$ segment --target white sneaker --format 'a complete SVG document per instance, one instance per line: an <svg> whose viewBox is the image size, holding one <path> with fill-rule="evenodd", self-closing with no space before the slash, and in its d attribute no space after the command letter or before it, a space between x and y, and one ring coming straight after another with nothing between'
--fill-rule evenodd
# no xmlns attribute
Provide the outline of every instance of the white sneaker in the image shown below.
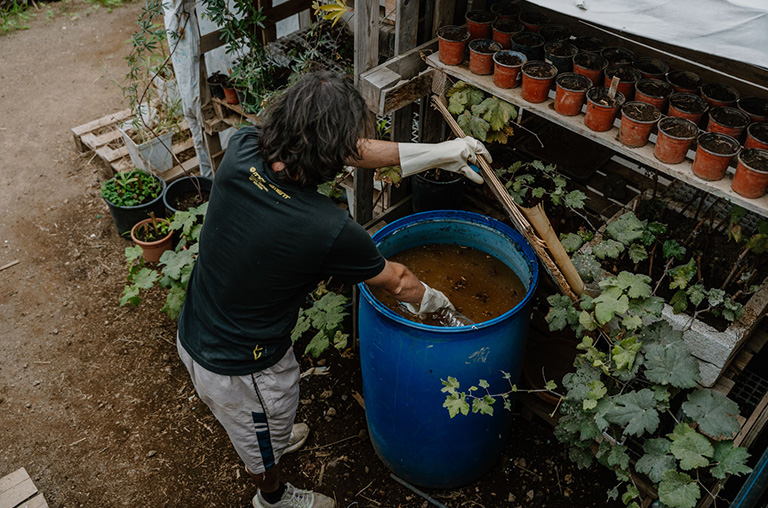
<svg viewBox="0 0 768 508"><path fill-rule="evenodd" d="M293 424L288 446L285 450L284 454L292 453L298 450L303 446L307 439L309 434L309 428L307 424L303 423Z"/></svg>
<svg viewBox="0 0 768 508"><path fill-rule="evenodd" d="M336 504L332 499L327 496L307 490L297 489L287 482L285 491L280 501L274 504L267 503L263 498L260 490L254 497L252 503L254 508L335 508Z"/></svg>

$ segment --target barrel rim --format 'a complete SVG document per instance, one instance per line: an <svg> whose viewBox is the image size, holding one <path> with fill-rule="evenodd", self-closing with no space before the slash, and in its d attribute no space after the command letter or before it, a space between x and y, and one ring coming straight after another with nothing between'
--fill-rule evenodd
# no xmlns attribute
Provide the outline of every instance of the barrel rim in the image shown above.
<svg viewBox="0 0 768 508"><path fill-rule="evenodd" d="M406 225L418 222L434 221L448 219L457 219L486 226L495 229L511 238L520 248L526 257L531 274L531 282L524 298L508 311L493 319L474 324L455 327L443 327L414 322L399 315L378 301L364 282L358 284L362 296L378 311L397 323L421 330L445 334L464 333L491 327L508 319L522 310L532 299L538 284L539 273L537 257L532 248L520 233L506 224L490 217L472 212L457 210L435 210L408 215L389 224L375 233L372 238L377 246L386 238Z"/></svg>

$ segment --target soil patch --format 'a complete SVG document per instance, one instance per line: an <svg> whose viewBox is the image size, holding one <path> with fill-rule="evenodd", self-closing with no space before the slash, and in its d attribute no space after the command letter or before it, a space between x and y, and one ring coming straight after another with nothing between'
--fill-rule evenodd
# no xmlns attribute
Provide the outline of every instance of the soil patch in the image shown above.
<svg viewBox="0 0 768 508"><path fill-rule="evenodd" d="M533 48L538 47L543 45L545 41L541 36L535 33L527 32L523 32L512 36L512 41L521 46L529 48Z"/></svg>
<svg viewBox="0 0 768 508"><path fill-rule="evenodd" d="M750 119L747 114L737 109L728 107L716 107L709 113L712 120L726 127L739 128L744 128L750 123Z"/></svg>
<svg viewBox="0 0 768 508"><path fill-rule="evenodd" d="M501 51L497 53L495 57L497 62L504 65L509 66L518 66L522 64L523 60L519 57L513 54Z"/></svg>
<svg viewBox="0 0 768 508"><path fill-rule="evenodd" d="M768 172L768 156L764 155L764 151L761 152L756 149L749 149L743 151L740 156L741 161L747 166L752 169L763 172Z"/></svg>
<svg viewBox="0 0 768 508"><path fill-rule="evenodd" d="M735 155L741 147L737 142L728 140L728 139L718 135L708 135L714 133L710 133L702 136L697 140L699 145L709 151L721 155Z"/></svg>
<svg viewBox="0 0 768 508"><path fill-rule="evenodd" d="M763 143L768 143L768 123L763 123L759 124L754 124L750 126L748 131L754 138Z"/></svg>
<svg viewBox="0 0 768 508"><path fill-rule="evenodd" d="M541 28L538 33L547 41L565 41L569 39L571 35L571 31L569 28L562 25L546 25Z"/></svg>
<svg viewBox="0 0 768 508"><path fill-rule="evenodd" d="M692 72L686 71L671 71L667 76L667 81L674 86L688 90L697 89L702 84L703 80L700 76Z"/></svg>
<svg viewBox="0 0 768 508"><path fill-rule="evenodd" d="M690 138L695 137L698 132L698 128L690 122L682 121L679 119L672 117L668 117L661 121L659 125L659 129L669 136L680 138Z"/></svg>
<svg viewBox="0 0 768 508"><path fill-rule="evenodd" d="M509 34L519 33L524 30L524 26L519 22L515 20L511 19L501 19L496 21L493 25L493 29L497 31L502 33Z"/></svg>
<svg viewBox="0 0 768 508"><path fill-rule="evenodd" d="M594 37L577 37L573 42L581 52L598 52L604 48L604 43L601 39Z"/></svg>
<svg viewBox="0 0 768 508"><path fill-rule="evenodd" d="M650 79L648 80L639 80L636 86L639 92L647 96L657 98L661 98L669 96L673 91L672 87L669 84L659 80Z"/></svg>
<svg viewBox="0 0 768 508"><path fill-rule="evenodd" d="M734 102L739 98L739 94L736 90L729 86L718 83L710 83L703 85L701 91L703 95L715 100L725 102Z"/></svg>
<svg viewBox="0 0 768 508"><path fill-rule="evenodd" d="M547 53L558 57L569 57L578 54L578 48L571 44L562 42L551 42L546 45L545 50Z"/></svg>
<svg viewBox="0 0 768 508"><path fill-rule="evenodd" d="M657 108L650 104L642 102L632 102L624 105L622 109L622 113L632 119L641 122L648 122L657 120L660 116L660 113Z"/></svg>
<svg viewBox="0 0 768 508"><path fill-rule="evenodd" d="M616 96L612 98L609 95L609 89L605 88L592 88L587 93L587 97L594 102L605 107L619 107L623 101L618 91Z"/></svg>
<svg viewBox="0 0 768 508"><path fill-rule="evenodd" d="M462 41L466 40L469 35L468 31L462 27L442 27L439 31L438 35L442 38L446 40L455 42Z"/></svg>
<svg viewBox="0 0 768 508"><path fill-rule="evenodd" d="M543 62L533 62L527 64L523 66L524 73L532 77L541 78L549 78L554 77L557 73L557 69L553 65Z"/></svg>
<svg viewBox="0 0 768 508"><path fill-rule="evenodd" d="M619 77L621 82L630 82L637 81L640 77L639 73L634 69L630 67L624 66L611 66L606 69L605 74L606 78L610 79L615 76Z"/></svg>
<svg viewBox="0 0 768 508"><path fill-rule="evenodd" d="M496 19L496 15L488 11L478 10L467 12L466 18L471 21L478 23L488 23L492 22Z"/></svg>
<svg viewBox="0 0 768 508"><path fill-rule="evenodd" d="M601 55L612 65L631 65L634 60L634 54L630 51L626 49L618 47L608 47L601 50Z"/></svg>
<svg viewBox="0 0 768 508"><path fill-rule="evenodd" d="M750 115L762 117L768 117L768 100L757 97L743 97L738 100L738 107Z"/></svg>
<svg viewBox="0 0 768 508"><path fill-rule="evenodd" d="M193 191L182 193L177 197L172 205L174 209L182 211L187 211L192 208L195 208L208 201L210 196L210 192L202 189L201 192Z"/></svg>
<svg viewBox="0 0 768 508"><path fill-rule="evenodd" d="M662 62L656 62L655 59L638 59L633 66L640 71L645 74L652 75L662 75L668 71L668 67Z"/></svg>
<svg viewBox="0 0 768 508"><path fill-rule="evenodd" d="M670 98L670 106L682 112L694 114L702 113L707 110L708 105L705 100L698 96L688 93L675 93Z"/></svg>
<svg viewBox="0 0 768 508"><path fill-rule="evenodd" d="M497 43L492 41L480 40L475 40L470 43L470 49L476 53L487 54L492 54L497 52L501 50L501 46Z"/></svg>
<svg viewBox="0 0 768 508"><path fill-rule="evenodd" d="M598 70L603 69L606 65L606 60L599 55L592 53L580 53L574 56L574 64L588 70Z"/></svg>
<svg viewBox="0 0 768 508"><path fill-rule="evenodd" d="M580 75L563 75L558 77L557 84L563 88L570 91L583 91L589 89L591 86L589 79L584 76Z"/></svg>

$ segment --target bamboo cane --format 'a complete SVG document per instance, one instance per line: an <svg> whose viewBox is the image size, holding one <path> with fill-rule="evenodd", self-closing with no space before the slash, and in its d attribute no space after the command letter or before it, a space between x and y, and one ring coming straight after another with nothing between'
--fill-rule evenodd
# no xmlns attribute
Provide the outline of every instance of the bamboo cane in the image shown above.
<svg viewBox="0 0 768 508"><path fill-rule="evenodd" d="M478 161L483 178L497 199L503 206L514 226L529 242L540 260L562 293L566 295L574 301L578 300L576 295L558 267L551 258L545 248L545 243L538 237L509 194L503 184L496 175L486 159L481 156ZM442 115L457 137L466 137L466 135L437 95L432 95L432 101L435 107Z"/></svg>

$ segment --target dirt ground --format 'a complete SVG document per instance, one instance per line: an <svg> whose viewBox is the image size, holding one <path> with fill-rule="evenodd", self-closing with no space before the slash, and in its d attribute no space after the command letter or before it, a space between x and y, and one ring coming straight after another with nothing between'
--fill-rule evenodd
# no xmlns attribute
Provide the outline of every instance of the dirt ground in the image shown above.
<svg viewBox="0 0 768 508"><path fill-rule="evenodd" d="M125 75L126 43L142 6L136 1L110 12L77 0L42 6L30 29L0 37L0 206L0 266L19 260L0 274L0 477L25 466L51 507L248 507L254 490L220 426L195 395L174 349L175 324L158 312L163 294L150 295L138 309L117 306L124 281L123 248L128 244L117 235L97 187L109 174L90 154L76 153L70 129L123 108L120 89L105 76L105 68L115 76ZM298 486L317 489L336 497L340 507L426 507L426 501L394 482L376 457L365 430L364 412L351 395L362 391L358 359L331 354L324 356L331 374L302 379L302 403L298 416L314 429L304 451L284 459L285 478ZM429 493L449 507L604 506L612 475L600 470L578 471L542 421L527 421L516 413L512 415L513 434L500 462L486 479L461 490ZM311 364L302 358L303 370Z"/></svg>

